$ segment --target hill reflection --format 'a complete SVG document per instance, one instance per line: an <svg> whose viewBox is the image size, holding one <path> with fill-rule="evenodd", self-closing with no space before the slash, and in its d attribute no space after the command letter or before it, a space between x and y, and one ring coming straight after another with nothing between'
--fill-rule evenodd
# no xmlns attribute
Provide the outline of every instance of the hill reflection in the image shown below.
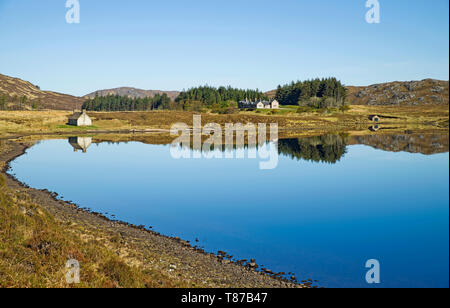
<svg viewBox="0 0 450 308"><path fill-rule="evenodd" d="M425 132L415 133L405 132L399 133L362 135L351 136L347 133L335 134L328 134L316 136L281 139L278 142L278 151L280 155L283 155L292 159L334 164L340 161L347 152L347 147L354 145L364 145L385 151L392 152L401 152L418 153L428 155L449 152L449 133L442 132ZM138 142L155 145L170 145L174 138L167 135L160 135L101 135L92 137L92 143L117 143ZM91 138L83 138L71 137L68 142L76 149L82 149L85 153L91 142ZM226 151L242 149L249 149L258 148L257 144L246 144L242 145L230 144L217 148L217 150ZM204 147L199 149L192 146L192 141L189 145L190 150L195 151L207 152L215 150L212 148Z"/></svg>

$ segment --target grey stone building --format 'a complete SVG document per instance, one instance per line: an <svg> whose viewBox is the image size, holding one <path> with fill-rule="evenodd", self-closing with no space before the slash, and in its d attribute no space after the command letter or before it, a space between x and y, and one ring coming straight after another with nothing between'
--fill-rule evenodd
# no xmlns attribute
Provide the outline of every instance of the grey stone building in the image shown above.
<svg viewBox="0 0 450 308"><path fill-rule="evenodd" d="M86 110L82 110L81 112L77 111L74 112L73 115L70 116L68 121L68 125L79 126L90 126L92 125L92 121L90 117L87 115Z"/></svg>

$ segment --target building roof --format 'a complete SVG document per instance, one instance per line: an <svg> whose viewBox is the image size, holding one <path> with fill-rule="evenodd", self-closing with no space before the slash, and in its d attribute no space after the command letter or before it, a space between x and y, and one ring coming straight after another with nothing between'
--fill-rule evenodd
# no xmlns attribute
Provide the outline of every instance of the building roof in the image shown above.
<svg viewBox="0 0 450 308"><path fill-rule="evenodd" d="M238 103L252 105L256 105L260 103L263 103L265 105L270 105L277 100L272 100L274 101L259 101L255 102L247 101L241 101Z"/></svg>
<svg viewBox="0 0 450 308"><path fill-rule="evenodd" d="M69 116L69 120L78 120L82 115L86 115L87 116L86 112L84 109L83 111L79 112L81 111L76 111L72 114L74 115Z"/></svg>
<svg viewBox="0 0 450 308"><path fill-rule="evenodd" d="M81 116L83 113L81 112L74 112L74 114L70 116L69 115L69 120L78 120Z"/></svg>

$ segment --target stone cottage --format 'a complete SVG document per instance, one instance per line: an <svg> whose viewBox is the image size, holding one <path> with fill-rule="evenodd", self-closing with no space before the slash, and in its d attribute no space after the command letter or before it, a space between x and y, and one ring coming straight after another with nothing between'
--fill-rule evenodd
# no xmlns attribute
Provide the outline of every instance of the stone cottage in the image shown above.
<svg viewBox="0 0 450 308"><path fill-rule="evenodd" d="M69 118L68 125L77 126L90 126L92 125L92 121L90 117L87 115L86 110L83 110L80 112L75 111Z"/></svg>

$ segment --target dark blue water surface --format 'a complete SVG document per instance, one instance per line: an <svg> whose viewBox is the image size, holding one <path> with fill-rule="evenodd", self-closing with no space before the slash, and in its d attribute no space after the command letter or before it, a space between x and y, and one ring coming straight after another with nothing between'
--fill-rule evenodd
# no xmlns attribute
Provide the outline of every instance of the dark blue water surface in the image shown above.
<svg viewBox="0 0 450 308"><path fill-rule="evenodd" d="M59 193L63 198L99 212L113 214L119 219L138 225L153 226L156 231L194 242L197 237L200 245L210 252L225 251L239 259L255 258L258 263L277 272L294 272L300 280L310 278L320 281L318 285L328 287L373 287L365 282L366 269L365 264L368 259L378 259L381 265L381 287L449 287L449 153L429 155L388 152L361 145L347 146L344 156L339 154L337 159L323 159L307 160L311 153L293 159L290 154L280 154L278 167L273 170L260 170L256 159L175 160L171 157L169 146L151 145L135 142L117 144L103 143L91 145L86 153L75 152L66 140L48 140L35 145L13 162L11 171L20 180L34 188L47 189Z"/></svg>

